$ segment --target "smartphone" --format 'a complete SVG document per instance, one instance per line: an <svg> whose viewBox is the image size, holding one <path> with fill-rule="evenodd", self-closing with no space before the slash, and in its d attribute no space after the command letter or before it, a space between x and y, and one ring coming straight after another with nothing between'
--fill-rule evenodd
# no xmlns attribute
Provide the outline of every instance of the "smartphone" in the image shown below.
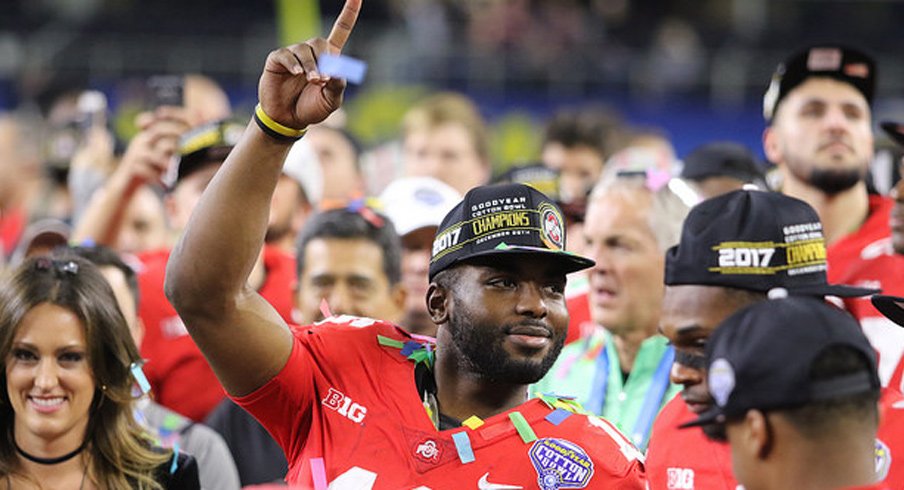
<svg viewBox="0 0 904 490"><path fill-rule="evenodd" d="M184 77L177 75L159 75L150 77L147 81L147 86L149 94L149 108L154 109L161 106L183 106L184 84Z"/></svg>

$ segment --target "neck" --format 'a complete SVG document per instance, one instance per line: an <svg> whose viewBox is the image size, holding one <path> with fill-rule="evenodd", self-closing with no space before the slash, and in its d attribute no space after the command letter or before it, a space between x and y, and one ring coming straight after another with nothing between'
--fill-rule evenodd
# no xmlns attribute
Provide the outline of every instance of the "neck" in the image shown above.
<svg viewBox="0 0 904 490"><path fill-rule="evenodd" d="M769 475L773 485L765 488L791 488L803 490L817 490L866 486L875 482L875 438L857 435L853 437L834 437L816 441L809 441L793 448L786 448L782 455L776 454L775 462L780 462ZM813 472L812 468L820 468Z"/></svg>
<svg viewBox="0 0 904 490"><path fill-rule="evenodd" d="M634 331L616 335L613 333L614 345L618 358L621 370L630 373L633 367L634 362L641 345L651 335L646 332L640 331Z"/></svg>
<svg viewBox="0 0 904 490"><path fill-rule="evenodd" d="M442 414L462 421L473 415L485 419L513 408L526 401L528 385L520 384L492 383L473 373L462 372L453 356L449 356L445 348L436 351L435 378L437 386L437 400Z"/></svg>
<svg viewBox="0 0 904 490"><path fill-rule="evenodd" d="M863 181L857 183L854 187L834 195L828 195L824 192L794 178L785 172L785 181L782 186L782 193L803 200L815 209L823 225L823 233L828 246L859 228L865 220L869 212L869 203L866 185Z"/></svg>

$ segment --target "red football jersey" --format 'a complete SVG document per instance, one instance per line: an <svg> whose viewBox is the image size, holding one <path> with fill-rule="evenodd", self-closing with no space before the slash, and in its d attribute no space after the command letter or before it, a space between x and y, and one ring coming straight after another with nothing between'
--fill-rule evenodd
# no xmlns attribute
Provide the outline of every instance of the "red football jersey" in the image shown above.
<svg viewBox="0 0 904 490"><path fill-rule="evenodd" d="M894 202L888 198L872 195L870 199L870 215L859 229L834 243L827 249L828 279L833 283L881 289L884 294L904 296L904 256L894 253L891 243L889 221L889 214ZM904 353L904 329L887 319L873 307L868 297L843 299L845 308L860 321L866 335L879 353L879 370L883 385L889 385L895 380L893 387L899 391L904 390L901 385L902 357Z"/></svg>
<svg viewBox="0 0 904 490"><path fill-rule="evenodd" d="M317 326L294 329L295 341L290 359L278 375L254 393L234 400L255 416L270 432L285 451L289 464L288 483L303 488L325 488L329 485L367 489L445 489L453 485L460 488L572 488L645 489L642 456L627 439L606 421L553 408L541 399L533 399L509 411L495 415L474 429L463 427L438 432L427 413L414 381L417 353L427 351L400 328L375 320L351 317L329 318Z"/></svg>
<svg viewBox="0 0 904 490"><path fill-rule="evenodd" d="M646 468L651 490L736 490L738 484L733 475L730 448L728 444L714 442L708 439L700 428L678 429L679 425L697 419L696 415L688 409L687 405L680 396L676 396L664 406L654 422L647 451Z"/></svg>
<svg viewBox="0 0 904 490"><path fill-rule="evenodd" d="M203 355L189 335L181 319L164 295L164 281L166 264L170 254L170 250L158 250L139 255L143 268L138 275L140 298L138 313L145 326L145 336L140 347L142 357L148 361L144 369L157 402L196 421L203 421L210 411L225 397L225 393ZM282 317L291 320L291 291L294 274L294 259L279 252L269 251L265 245L264 259L268 274L261 291L262 296L273 304Z"/></svg>
<svg viewBox="0 0 904 490"><path fill-rule="evenodd" d="M651 490L737 490L738 484L733 475L729 444L710 441L699 428L678 429L679 425L697 419L680 396L676 396L662 410L654 422L645 465ZM880 399L880 421L876 444L876 471L890 488L904 488L904 404L904 396L894 390L884 389ZM886 488L881 485L875 488Z"/></svg>

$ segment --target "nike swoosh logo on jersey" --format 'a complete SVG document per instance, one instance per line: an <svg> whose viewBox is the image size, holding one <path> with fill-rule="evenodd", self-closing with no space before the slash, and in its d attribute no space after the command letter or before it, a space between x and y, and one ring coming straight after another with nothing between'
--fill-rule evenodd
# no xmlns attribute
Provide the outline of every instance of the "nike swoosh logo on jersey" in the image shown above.
<svg viewBox="0 0 904 490"><path fill-rule="evenodd" d="M514 490L523 489L523 486L492 483L488 481L489 472L485 473L478 482L478 486L479 490Z"/></svg>

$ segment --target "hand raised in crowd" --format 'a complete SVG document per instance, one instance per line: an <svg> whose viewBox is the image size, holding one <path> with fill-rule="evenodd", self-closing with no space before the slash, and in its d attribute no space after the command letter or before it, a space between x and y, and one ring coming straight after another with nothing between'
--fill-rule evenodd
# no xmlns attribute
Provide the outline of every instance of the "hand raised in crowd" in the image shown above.
<svg viewBox="0 0 904 490"><path fill-rule="evenodd" d="M261 107L266 114L275 121L290 128L300 129L322 121L341 105L346 84L344 80L327 76L320 73L317 66L318 57L325 53L336 55L340 54L354 27L361 7L361 0L347 0L327 39L314 38L305 42L278 49L269 54L259 83L258 92Z"/></svg>
<svg viewBox="0 0 904 490"><path fill-rule="evenodd" d="M161 107L152 112L143 113L137 117L137 124L140 131L130 142L116 173L123 173L127 176L130 183L137 186L142 184L160 182L172 161L173 156L178 154L181 136L190 128L187 115L183 108L175 107Z"/></svg>

